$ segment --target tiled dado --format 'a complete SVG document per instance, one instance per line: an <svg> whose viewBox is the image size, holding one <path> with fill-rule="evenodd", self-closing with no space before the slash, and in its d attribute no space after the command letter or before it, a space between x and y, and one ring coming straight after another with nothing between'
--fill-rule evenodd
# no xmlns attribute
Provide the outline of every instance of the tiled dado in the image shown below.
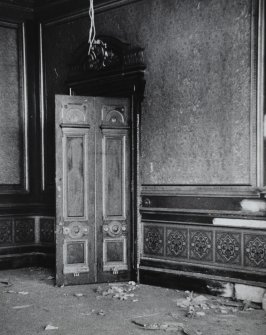
<svg viewBox="0 0 266 335"><path fill-rule="evenodd" d="M26 244L37 243L54 243L54 217L9 217L7 218L0 218L0 247L10 245Z"/></svg>
<svg viewBox="0 0 266 335"><path fill-rule="evenodd" d="M266 271L266 231L251 231L243 229L237 229L209 227L199 227L184 225L169 225L161 224L143 223L143 257L162 259L167 259L178 262L180 261L192 263L214 265L216 266L251 269L259 271Z"/></svg>

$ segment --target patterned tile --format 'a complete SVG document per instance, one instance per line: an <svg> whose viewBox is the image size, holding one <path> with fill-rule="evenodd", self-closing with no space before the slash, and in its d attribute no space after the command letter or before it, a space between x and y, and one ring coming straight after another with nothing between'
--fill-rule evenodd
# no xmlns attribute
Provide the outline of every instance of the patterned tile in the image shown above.
<svg viewBox="0 0 266 335"><path fill-rule="evenodd" d="M35 223L34 219L16 219L15 222L15 242L24 243L34 242L35 238L34 233L34 223Z"/></svg>
<svg viewBox="0 0 266 335"><path fill-rule="evenodd" d="M42 242L46 242L53 243L55 239L54 236L54 219L50 218L40 218L40 241Z"/></svg>
<svg viewBox="0 0 266 335"><path fill-rule="evenodd" d="M215 241L215 261L219 263L228 264L234 264L241 265L241 234L239 233L234 232L216 231L215 236L216 236Z"/></svg>
<svg viewBox="0 0 266 335"><path fill-rule="evenodd" d="M145 226L144 229L144 253L147 254L163 256L164 244L164 229L161 227L149 226Z"/></svg>
<svg viewBox="0 0 266 335"><path fill-rule="evenodd" d="M8 244L12 243L12 220L5 219L0 221L0 244Z"/></svg>
<svg viewBox="0 0 266 335"><path fill-rule="evenodd" d="M188 230L186 229L171 228L167 228L166 231L166 256L181 258L187 258L188 256Z"/></svg>
<svg viewBox="0 0 266 335"><path fill-rule="evenodd" d="M244 264L245 266L261 268L266 268L266 235L260 234L244 234Z"/></svg>
<svg viewBox="0 0 266 335"><path fill-rule="evenodd" d="M212 231L202 230L190 230L190 259L198 260L199 261L207 262L213 261L213 235Z"/></svg>

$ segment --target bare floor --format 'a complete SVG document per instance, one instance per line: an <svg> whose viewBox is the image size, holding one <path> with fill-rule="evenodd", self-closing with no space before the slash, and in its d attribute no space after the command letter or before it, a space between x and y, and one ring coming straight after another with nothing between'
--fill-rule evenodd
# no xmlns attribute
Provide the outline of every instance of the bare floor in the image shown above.
<svg viewBox="0 0 266 335"><path fill-rule="evenodd" d="M30 268L17 270L0 271L0 335L33 335L37 334L72 335L91 335L112 334L116 335L139 334L157 334L218 335L266 335L266 315L264 311L248 307L243 309L241 304L233 303L224 299L209 295L200 296L194 293L161 288L144 285L133 285L135 283L90 285L66 287L59 288L54 286L53 274L49 270L40 268Z"/></svg>

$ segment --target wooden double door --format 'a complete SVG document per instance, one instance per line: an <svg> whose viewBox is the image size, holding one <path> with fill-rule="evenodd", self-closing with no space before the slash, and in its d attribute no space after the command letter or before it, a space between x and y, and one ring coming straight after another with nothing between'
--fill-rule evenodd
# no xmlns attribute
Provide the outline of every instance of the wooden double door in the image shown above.
<svg viewBox="0 0 266 335"><path fill-rule="evenodd" d="M110 98L70 96L56 95L56 280L58 285L66 284L80 284L121 280L127 280L131 278L132 265L131 252L133 242L131 235L132 228L131 191L131 146L130 142L131 124L131 116L129 98Z"/></svg>

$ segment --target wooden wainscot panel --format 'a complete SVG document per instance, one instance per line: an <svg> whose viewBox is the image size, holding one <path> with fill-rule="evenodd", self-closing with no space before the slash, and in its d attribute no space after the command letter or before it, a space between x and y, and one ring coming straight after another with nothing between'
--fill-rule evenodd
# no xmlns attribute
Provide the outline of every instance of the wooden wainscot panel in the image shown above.
<svg viewBox="0 0 266 335"><path fill-rule="evenodd" d="M35 219L33 218L23 218L19 219L16 219L14 220L15 224L15 242L18 243L34 243L35 239Z"/></svg>
<svg viewBox="0 0 266 335"><path fill-rule="evenodd" d="M54 243L55 241L55 219L53 218L40 218L40 242L45 243Z"/></svg>
<svg viewBox="0 0 266 335"><path fill-rule="evenodd" d="M12 222L13 220L9 218L5 218L0 220L0 246L8 244L11 244L13 241L13 227Z"/></svg>
<svg viewBox="0 0 266 335"><path fill-rule="evenodd" d="M142 221L142 228L144 233L140 264L140 269L153 271L182 273L193 277L195 272L204 274L214 279L226 277L232 281L242 280L248 282L262 281L266 274L266 232L257 228L251 230L246 228L236 227L209 226L197 225L193 224L157 222L148 222Z"/></svg>

